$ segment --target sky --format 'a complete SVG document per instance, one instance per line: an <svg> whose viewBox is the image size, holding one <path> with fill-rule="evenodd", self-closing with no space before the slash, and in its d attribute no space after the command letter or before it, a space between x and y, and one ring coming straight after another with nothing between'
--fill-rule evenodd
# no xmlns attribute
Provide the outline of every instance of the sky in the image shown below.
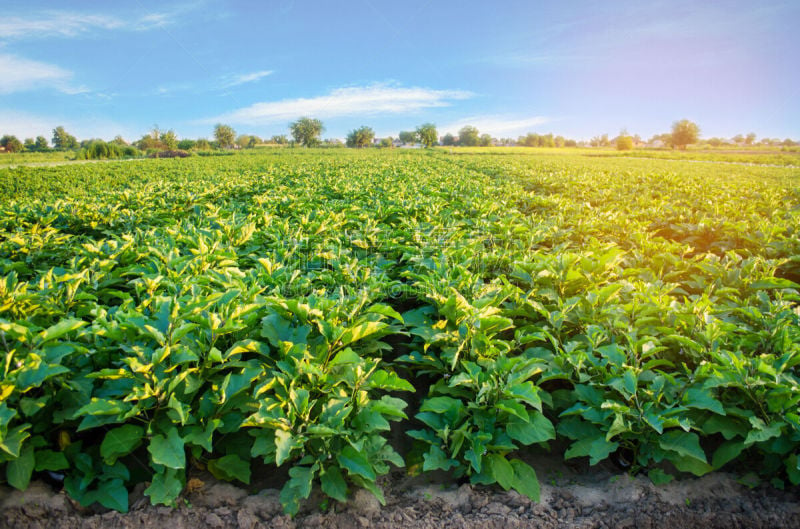
<svg viewBox="0 0 800 529"><path fill-rule="evenodd" d="M231 124L237 132L267 137L288 132L288 123L304 115L321 119L326 129L323 137L340 138L361 125L371 126L380 138L429 122L435 123L440 133L455 133L467 123L497 138L549 132L580 140L604 133L614 136L623 129L646 138L669 130L673 122L684 118L697 122L704 137L754 133L760 137L800 139L800 1L577 1L400 1L356 0L349 2L282 0L261 1L71 1L3 0L0 12L0 134L52 137L52 129L60 125L80 139L116 137L136 140L155 126L187 138L211 137L215 123Z"/></svg>

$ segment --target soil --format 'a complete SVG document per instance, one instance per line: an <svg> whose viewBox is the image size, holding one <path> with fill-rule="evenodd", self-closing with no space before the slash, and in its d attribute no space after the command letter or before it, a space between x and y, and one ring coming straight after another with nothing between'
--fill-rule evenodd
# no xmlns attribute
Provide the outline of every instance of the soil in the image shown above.
<svg viewBox="0 0 800 529"><path fill-rule="evenodd" d="M347 504L332 503L323 511L324 499L316 490L294 519L283 514L276 488L265 488L257 492L217 481L205 474L193 477L177 508L151 506L140 484L130 495L130 512L126 514L95 508L83 508L39 480L23 492L0 488L0 527L12 529L77 529L167 527L172 529L195 528L340 528L344 529L379 528L540 528L655 528L659 527L692 528L800 528L800 492L797 488L781 491L765 485L750 489L739 483L732 474L716 473L702 477L678 480L656 487L644 476L632 477L608 467L589 467L557 461L549 461L534 463L542 486L541 502L535 503L513 491L505 492L498 488L454 484L447 475L408 477L401 469L381 479L388 503L383 507L368 491L356 490ZM275 483L275 476L261 476L260 483Z"/></svg>

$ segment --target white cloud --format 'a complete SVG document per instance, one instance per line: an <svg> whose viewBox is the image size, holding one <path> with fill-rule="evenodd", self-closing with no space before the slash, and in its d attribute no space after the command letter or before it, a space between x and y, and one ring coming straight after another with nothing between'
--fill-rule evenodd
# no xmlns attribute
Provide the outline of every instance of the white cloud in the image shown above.
<svg viewBox="0 0 800 529"><path fill-rule="evenodd" d="M31 15L17 16L6 14L0 21L0 38L12 39L56 37L74 37L89 33L94 30L109 30L120 29L140 31L163 27L171 23L178 11L170 12L149 13L143 16L120 18L108 15L61 11L45 11Z"/></svg>
<svg viewBox="0 0 800 529"><path fill-rule="evenodd" d="M67 131L79 139L98 138L109 140L119 134L130 141L139 138L135 130L105 118L84 117L77 120L65 119L60 116L41 116L13 110L0 109L0 122L2 129L1 133L15 135L21 140L25 138L34 138L40 135L51 141L52 135L52 130L58 126L64 126Z"/></svg>
<svg viewBox="0 0 800 529"><path fill-rule="evenodd" d="M263 70L255 72L226 77L223 80L222 88L228 88L252 82L256 82L263 78L272 74L273 70Z"/></svg>
<svg viewBox="0 0 800 529"><path fill-rule="evenodd" d="M452 100L466 99L472 96L470 92L455 90L438 90L416 87L405 88L383 84L374 84L369 86L337 88L326 95L309 98L286 99L272 102L262 102L219 116L202 121L202 123L227 122L236 124L255 125L291 120L303 116L310 116L321 119L345 116L395 114L414 112L422 109L449 106Z"/></svg>
<svg viewBox="0 0 800 529"><path fill-rule="evenodd" d="M554 121L552 119L542 116L522 117L506 115L486 115L468 117L446 125L438 127L439 133L444 134L449 133L457 135L459 130L466 125L470 125L475 127L479 130L481 134L487 133L495 137L501 137L514 136L533 131L537 126Z"/></svg>
<svg viewBox="0 0 800 529"><path fill-rule="evenodd" d="M69 82L72 76L72 72L51 64L31 60L8 54L0 54L0 94L4 94L46 87L52 87L65 93L72 94L85 92L86 88L70 86Z"/></svg>

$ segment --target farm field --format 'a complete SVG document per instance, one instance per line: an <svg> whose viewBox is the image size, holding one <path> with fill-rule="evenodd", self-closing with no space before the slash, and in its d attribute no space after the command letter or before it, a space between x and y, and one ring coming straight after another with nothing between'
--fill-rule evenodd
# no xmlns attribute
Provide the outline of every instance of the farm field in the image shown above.
<svg viewBox="0 0 800 529"><path fill-rule="evenodd" d="M293 516L309 496L329 507L365 489L384 502L382 479L397 467L414 476L447 472L454 482L514 491L535 502L541 495L536 459L561 459L591 465L613 464L656 485L724 470L746 483L790 490L800 483L800 171L795 167L767 167L537 153L533 150L380 151L272 149L246 155L0 169L0 351L4 356L0 396L0 477L11 487L24 490L32 479L62 479L65 492L77 502L126 512L137 485L151 503L177 506L198 472L247 487L265 475L281 475L281 510Z"/></svg>

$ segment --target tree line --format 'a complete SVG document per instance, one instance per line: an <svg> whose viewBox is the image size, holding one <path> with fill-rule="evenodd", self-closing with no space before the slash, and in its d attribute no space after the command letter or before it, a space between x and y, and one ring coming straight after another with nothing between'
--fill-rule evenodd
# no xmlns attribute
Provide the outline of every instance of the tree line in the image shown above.
<svg viewBox="0 0 800 529"><path fill-rule="evenodd" d="M53 128L51 143L43 136L25 139L23 143L13 135L6 135L0 138L0 146L6 152L31 152L76 151L76 159L118 158L148 155L153 156L179 154L191 151L209 151L217 149L250 148L263 144L311 147L324 146L344 146L353 148L378 147L393 147L398 144L431 147L436 145L477 147L490 145L540 147L614 147L622 151L642 146L684 149L699 141L700 129L696 123L685 119L674 122L670 132L654 135L645 143L639 135L630 135L624 130L613 139L606 134L596 136L587 142L581 142L558 135L531 132L516 139L508 138L497 139L486 133L482 134L474 125L464 125L455 136L449 132L440 138L435 123L425 123L410 131L400 131L397 139L390 137L377 140L374 130L368 126L362 126L349 132L344 143L334 139L321 140L325 127L319 119L303 117L289 124L290 139L287 135L274 135L268 139L249 134L238 134L230 125L218 124L213 129L213 139L180 139L173 130L162 130L156 125L139 139L130 144L119 135L109 142L98 139L80 141L61 126ZM788 138L783 140L765 138L756 144L757 134L737 135L728 140L713 137L703 141L710 146L734 145L751 146L758 145L792 147L798 143Z"/></svg>

